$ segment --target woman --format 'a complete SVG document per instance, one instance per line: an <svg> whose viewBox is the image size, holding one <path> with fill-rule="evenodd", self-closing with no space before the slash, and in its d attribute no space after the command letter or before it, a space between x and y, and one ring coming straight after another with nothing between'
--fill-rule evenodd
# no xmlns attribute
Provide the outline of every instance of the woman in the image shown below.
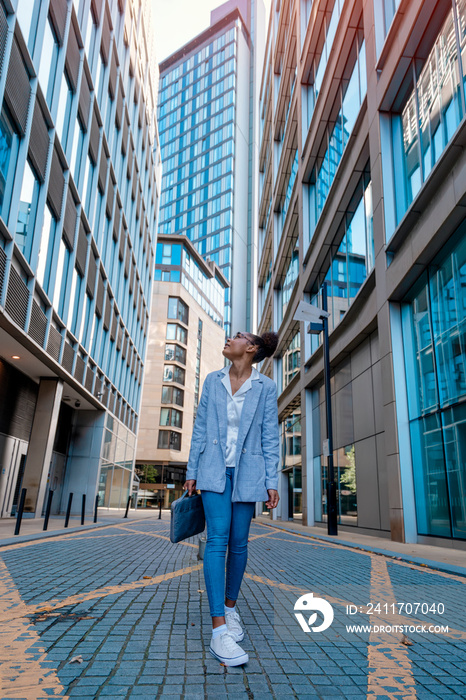
<svg viewBox="0 0 466 700"><path fill-rule="evenodd" d="M204 556L204 573L212 623L211 654L227 666L235 666L248 662L248 655L237 643L244 638L236 603L247 560L248 533L256 501L266 501L267 508L275 508L279 500L277 489L278 481L279 441L276 385L271 379L259 373L253 364L273 355L279 338L275 333L266 333L260 336L242 332L227 340L222 353L232 364L206 377L193 431L185 486L190 496L197 488L201 491L207 526L207 541ZM228 552L225 591L225 558L228 544Z"/></svg>

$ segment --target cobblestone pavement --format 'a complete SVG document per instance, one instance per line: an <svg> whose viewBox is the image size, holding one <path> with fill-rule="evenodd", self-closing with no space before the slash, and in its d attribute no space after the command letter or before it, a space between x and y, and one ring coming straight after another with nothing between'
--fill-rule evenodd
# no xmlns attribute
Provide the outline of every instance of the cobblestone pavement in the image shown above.
<svg viewBox="0 0 466 700"><path fill-rule="evenodd" d="M243 646L250 656L248 665L226 669L208 653L211 628L201 563L198 559L197 538L177 545L170 544L166 517L2 547L0 551L0 589L3 601L0 623L1 698L34 699L55 697L148 699L165 698L242 698L246 700L272 698L466 698L465 578L390 558L295 534L252 522L248 565L238 605L246 631ZM303 631L294 613L294 604L302 595L311 593L333 606L334 621L325 631ZM304 628L321 625L323 618L316 601L314 615L303 613ZM370 629L350 633L347 625L371 625ZM437 625L436 631L422 633L413 627ZM448 632L440 632L439 625L448 626Z"/></svg>

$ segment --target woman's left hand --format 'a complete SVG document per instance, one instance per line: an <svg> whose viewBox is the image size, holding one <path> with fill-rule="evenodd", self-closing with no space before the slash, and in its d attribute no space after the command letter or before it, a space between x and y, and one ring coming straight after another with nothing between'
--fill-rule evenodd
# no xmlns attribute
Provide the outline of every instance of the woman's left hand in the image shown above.
<svg viewBox="0 0 466 700"><path fill-rule="evenodd" d="M271 489L267 489L269 498L265 505L268 509L272 509L276 507L278 505L279 499L279 495L277 490Z"/></svg>

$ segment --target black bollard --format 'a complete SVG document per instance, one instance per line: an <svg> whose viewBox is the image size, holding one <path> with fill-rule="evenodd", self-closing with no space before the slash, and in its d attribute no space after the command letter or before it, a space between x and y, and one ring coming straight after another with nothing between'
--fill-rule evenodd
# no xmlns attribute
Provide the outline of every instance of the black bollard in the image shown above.
<svg viewBox="0 0 466 700"><path fill-rule="evenodd" d="M83 494L82 496L82 500L81 519L81 525L84 525L85 514L86 500L86 494Z"/></svg>
<svg viewBox="0 0 466 700"><path fill-rule="evenodd" d="M71 508L73 498L73 494L72 491L69 495L68 505L67 508L64 527L67 528L69 523Z"/></svg>
<svg viewBox="0 0 466 700"><path fill-rule="evenodd" d="M27 489L23 488L21 492L20 502L19 504L14 535L19 535L24 508Z"/></svg>
<svg viewBox="0 0 466 700"><path fill-rule="evenodd" d="M99 495L97 495L95 499L94 518L93 522L96 523L97 523L98 504L99 502Z"/></svg>
<svg viewBox="0 0 466 700"><path fill-rule="evenodd" d="M126 518L128 517L128 513L131 501L131 496L129 496L128 499L125 513L124 518Z"/></svg>
<svg viewBox="0 0 466 700"><path fill-rule="evenodd" d="M50 514L53 495L54 492L50 489L49 491L46 509L45 517L44 521L43 530L46 531L48 527L49 518Z"/></svg>
<svg viewBox="0 0 466 700"><path fill-rule="evenodd" d="M162 500L160 497L159 502L159 514L158 519L161 519L162 507Z"/></svg>

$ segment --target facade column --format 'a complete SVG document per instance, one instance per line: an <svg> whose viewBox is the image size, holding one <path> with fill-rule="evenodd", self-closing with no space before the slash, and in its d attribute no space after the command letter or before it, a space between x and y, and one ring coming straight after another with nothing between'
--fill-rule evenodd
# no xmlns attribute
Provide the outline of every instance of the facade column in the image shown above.
<svg viewBox="0 0 466 700"><path fill-rule="evenodd" d="M24 513L30 513L34 517L41 517L42 505L44 500L48 476L63 390L63 381L52 378L41 378L27 454L26 465L22 486L27 489Z"/></svg>

